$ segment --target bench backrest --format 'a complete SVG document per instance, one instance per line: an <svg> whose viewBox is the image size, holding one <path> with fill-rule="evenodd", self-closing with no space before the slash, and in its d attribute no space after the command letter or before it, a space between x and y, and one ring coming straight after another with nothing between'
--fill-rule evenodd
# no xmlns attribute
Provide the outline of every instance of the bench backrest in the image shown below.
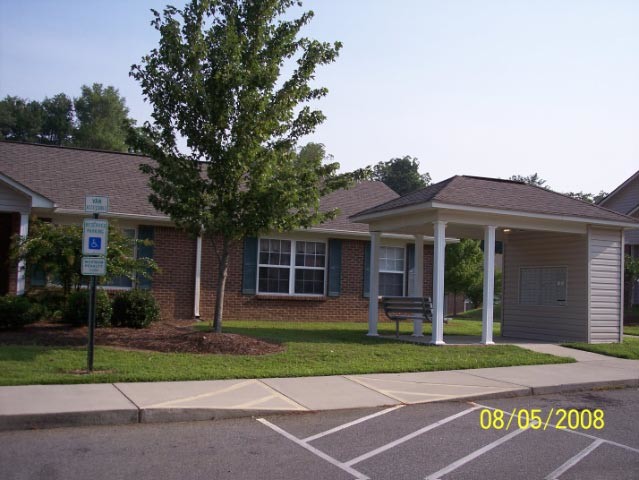
<svg viewBox="0 0 639 480"><path fill-rule="evenodd" d="M431 321L432 317L432 303L430 297L382 297L382 304L386 315L393 320L421 318L426 321Z"/></svg>

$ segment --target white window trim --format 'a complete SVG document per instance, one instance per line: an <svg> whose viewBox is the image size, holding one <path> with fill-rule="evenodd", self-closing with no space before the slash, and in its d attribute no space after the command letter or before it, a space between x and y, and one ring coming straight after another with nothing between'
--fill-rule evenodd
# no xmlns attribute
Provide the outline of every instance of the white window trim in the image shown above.
<svg viewBox="0 0 639 480"><path fill-rule="evenodd" d="M383 273L402 274L402 296L406 296L407 294L406 276L408 267L407 262L407 251L406 246L392 245L380 245L380 264L381 262L381 248L390 248L401 249L403 252L403 267L402 271L397 270L393 270L379 269L380 278L378 280L381 289L381 274Z"/></svg>
<svg viewBox="0 0 639 480"><path fill-rule="evenodd" d="M324 240L305 238L298 239L275 237L258 237L257 246L256 290L257 295L279 296L286 297L316 297L320 298L326 296L328 272L328 260L329 256L328 247L328 242ZM289 265L280 265L262 264L260 261L260 246L261 240L274 240L287 241L291 242L291 256ZM299 267L295 266L296 248L297 242L308 242L325 244L325 263L324 267ZM272 268L280 268L289 270L289 293L268 292L260 291L260 279L259 275L261 267ZM303 293L295 293L295 272L297 268L305 270L320 270L324 271L323 293L319 294Z"/></svg>

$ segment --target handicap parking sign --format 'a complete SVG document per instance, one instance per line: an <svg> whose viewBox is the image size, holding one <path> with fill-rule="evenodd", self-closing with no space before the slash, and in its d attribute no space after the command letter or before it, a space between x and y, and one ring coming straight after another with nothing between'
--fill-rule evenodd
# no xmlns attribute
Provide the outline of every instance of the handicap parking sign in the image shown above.
<svg viewBox="0 0 639 480"><path fill-rule="evenodd" d="M99 237L89 237L89 249L92 250L101 250L101 238Z"/></svg>
<svg viewBox="0 0 639 480"><path fill-rule="evenodd" d="M107 254L108 230L108 221L99 219L84 219L83 224L83 255L92 256L99 256Z"/></svg>

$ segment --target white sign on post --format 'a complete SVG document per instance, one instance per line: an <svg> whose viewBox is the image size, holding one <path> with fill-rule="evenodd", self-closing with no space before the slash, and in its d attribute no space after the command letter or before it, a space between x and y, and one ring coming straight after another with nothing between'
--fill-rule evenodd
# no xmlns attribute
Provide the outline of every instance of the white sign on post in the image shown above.
<svg viewBox="0 0 639 480"><path fill-rule="evenodd" d="M107 251L108 227L108 220L84 219L83 224L83 245L82 254L92 256L101 256L106 255Z"/></svg>
<svg viewBox="0 0 639 480"><path fill-rule="evenodd" d="M106 258L102 257L84 257L83 255L81 265L81 271L82 275L87 276L106 276Z"/></svg>
<svg viewBox="0 0 639 480"><path fill-rule="evenodd" d="M109 198L105 196L85 196L85 212L90 213L107 213L109 210Z"/></svg>

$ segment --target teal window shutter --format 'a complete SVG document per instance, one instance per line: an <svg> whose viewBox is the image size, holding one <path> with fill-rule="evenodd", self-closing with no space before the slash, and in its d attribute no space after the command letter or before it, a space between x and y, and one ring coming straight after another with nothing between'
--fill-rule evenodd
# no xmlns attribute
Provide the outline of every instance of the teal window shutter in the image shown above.
<svg viewBox="0 0 639 480"><path fill-rule="evenodd" d="M412 295L411 294L411 286L414 282L415 275L416 271L415 258L415 244L409 243L406 247L406 269L407 273L406 278L406 291L408 296Z"/></svg>
<svg viewBox="0 0 639 480"><path fill-rule="evenodd" d="M342 240L338 239L329 239L328 244L328 252L329 256L328 261L328 296L333 297L339 296L341 292L341 268L342 246Z"/></svg>
<svg viewBox="0 0 639 480"><path fill-rule="evenodd" d="M246 237L244 240L243 265L242 292L244 294L255 294L256 292L257 271L258 239L255 237Z"/></svg>
<svg viewBox="0 0 639 480"><path fill-rule="evenodd" d="M363 297L370 297L369 291L370 285L370 265L371 247L371 243L372 242L368 241L365 246L364 253L364 264L363 287Z"/></svg>
<svg viewBox="0 0 639 480"><path fill-rule="evenodd" d="M138 227L138 240L149 240L152 242L154 239L154 227L150 226L141 226ZM145 245L139 244L137 247L137 258L146 258L153 259L154 251L154 245ZM152 286L152 280L149 278L140 277L138 279L138 286L142 289L150 289Z"/></svg>

